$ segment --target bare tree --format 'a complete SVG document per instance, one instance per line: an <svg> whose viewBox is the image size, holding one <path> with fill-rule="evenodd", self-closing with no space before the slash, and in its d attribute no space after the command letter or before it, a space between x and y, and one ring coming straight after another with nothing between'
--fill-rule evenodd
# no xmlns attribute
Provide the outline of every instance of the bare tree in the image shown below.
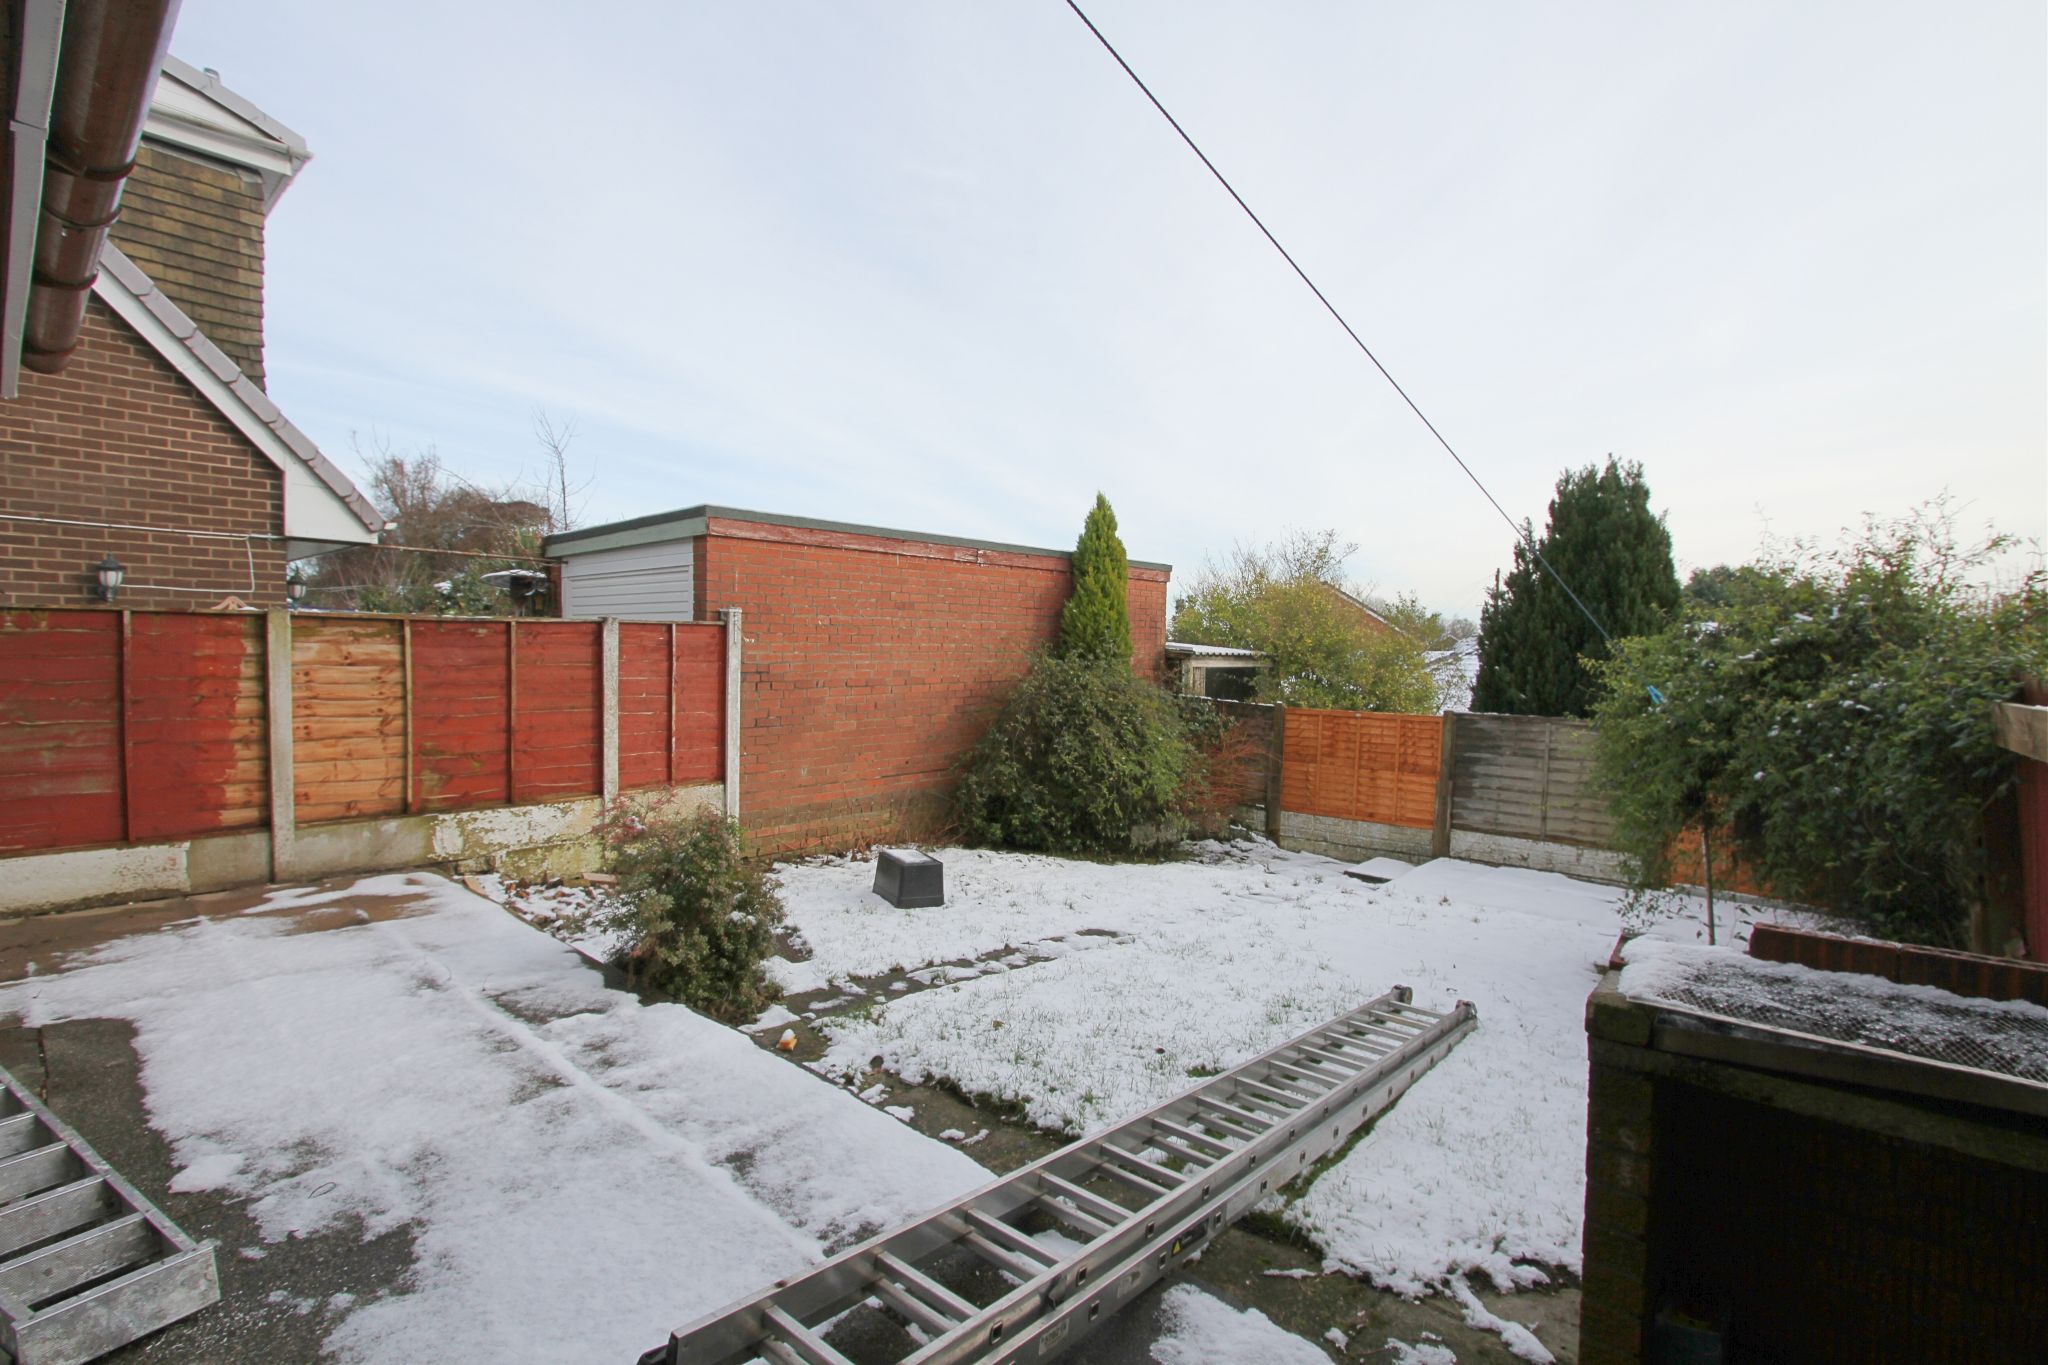
<svg viewBox="0 0 2048 1365"><path fill-rule="evenodd" d="M536 407L532 419L534 436L541 448L543 459L542 483L551 523L550 530L557 532L573 529L580 514L580 498L588 489L594 476L587 476L579 483L572 479L569 451L577 433L574 419L557 421L544 408Z"/></svg>

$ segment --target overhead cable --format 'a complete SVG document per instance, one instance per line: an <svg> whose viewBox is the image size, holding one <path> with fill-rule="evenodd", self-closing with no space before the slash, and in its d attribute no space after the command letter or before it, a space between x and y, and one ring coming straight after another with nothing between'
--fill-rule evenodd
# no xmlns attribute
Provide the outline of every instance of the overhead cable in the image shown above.
<svg viewBox="0 0 2048 1365"><path fill-rule="evenodd" d="M1517 538L1593 626L1604 642L1612 646L1612 635L1544 555L1527 525L1516 523L1411 396L1404 389L1317 284L1083 10L1075 0L1065 2L1167 122L1377 370L1515 534Z"/></svg>

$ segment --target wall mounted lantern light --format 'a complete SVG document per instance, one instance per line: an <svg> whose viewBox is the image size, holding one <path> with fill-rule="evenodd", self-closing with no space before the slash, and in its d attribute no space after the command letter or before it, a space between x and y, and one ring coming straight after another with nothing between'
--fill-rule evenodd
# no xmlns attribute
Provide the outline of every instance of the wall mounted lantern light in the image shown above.
<svg viewBox="0 0 2048 1365"><path fill-rule="evenodd" d="M288 603L296 607L304 598L307 590L306 582L295 568L287 572L285 584L285 593Z"/></svg>
<svg viewBox="0 0 2048 1365"><path fill-rule="evenodd" d="M125 567L109 552L95 568L98 594L101 599L111 603L116 599L125 575Z"/></svg>

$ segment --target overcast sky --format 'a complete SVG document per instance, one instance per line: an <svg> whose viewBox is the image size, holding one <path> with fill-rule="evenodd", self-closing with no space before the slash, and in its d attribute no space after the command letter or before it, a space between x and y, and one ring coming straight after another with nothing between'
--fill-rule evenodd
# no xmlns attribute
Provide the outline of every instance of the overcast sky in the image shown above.
<svg viewBox="0 0 2048 1365"><path fill-rule="evenodd" d="M1356 579L1467 613L1510 554L1511 533L1059 0L993 3L277 3L185 0L172 49L307 136L316 157L270 218L266 353L273 396L351 470L350 433L438 451L457 471L488 482L537 470L533 409L576 423L589 523L704 503L1068 547L1097 488L1113 501L1132 557L1173 562L1179 580L1231 544L1332 525L1358 544ZM1515 516L1539 522L1559 471L1613 454L1643 463L1684 569L1750 556L1763 532L1813 536L1950 491L1971 520L2048 536L2048 43L2040 2L1271 4L1096 0L1084 5Z"/></svg>

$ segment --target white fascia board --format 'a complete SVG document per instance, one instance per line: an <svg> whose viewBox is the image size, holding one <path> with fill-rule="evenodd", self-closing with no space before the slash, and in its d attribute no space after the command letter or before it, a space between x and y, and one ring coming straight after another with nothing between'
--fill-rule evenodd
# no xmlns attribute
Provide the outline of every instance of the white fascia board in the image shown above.
<svg viewBox="0 0 2048 1365"><path fill-rule="evenodd" d="M267 213L312 155L302 137L222 85L218 78L174 58L167 58L154 89L143 132L144 138L249 170L262 179Z"/></svg>
<svg viewBox="0 0 2048 1365"><path fill-rule="evenodd" d="M103 249L100 271L92 290L283 474L284 510L282 534L297 541L374 544L383 522L365 498L230 360L110 242Z"/></svg>

